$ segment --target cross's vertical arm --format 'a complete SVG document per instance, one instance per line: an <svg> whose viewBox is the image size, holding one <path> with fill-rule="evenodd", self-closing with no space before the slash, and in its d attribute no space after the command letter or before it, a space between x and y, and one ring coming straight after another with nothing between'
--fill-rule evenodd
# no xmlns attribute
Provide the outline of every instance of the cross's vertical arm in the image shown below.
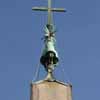
<svg viewBox="0 0 100 100"><path fill-rule="evenodd" d="M51 8L51 0L48 0L48 24L49 26L52 22L50 21L52 21L52 17Z"/></svg>

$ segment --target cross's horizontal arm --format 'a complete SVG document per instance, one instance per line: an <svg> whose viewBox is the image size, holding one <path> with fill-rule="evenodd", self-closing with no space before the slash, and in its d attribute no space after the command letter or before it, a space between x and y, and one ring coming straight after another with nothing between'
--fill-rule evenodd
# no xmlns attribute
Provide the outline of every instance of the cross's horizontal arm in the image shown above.
<svg viewBox="0 0 100 100"><path fill-rule="evenodd" d="M49 9L54 12L65 12L67 11L63 8L53 8L41 7L32 7L32 10L39 11L48 11L48 9Z"/></svg>

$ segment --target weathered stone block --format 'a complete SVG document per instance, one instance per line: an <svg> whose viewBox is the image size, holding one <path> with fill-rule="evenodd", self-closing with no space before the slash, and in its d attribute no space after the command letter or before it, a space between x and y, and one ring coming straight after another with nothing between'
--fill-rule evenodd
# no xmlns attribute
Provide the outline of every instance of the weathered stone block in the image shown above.
<svg viewBox="0 0 100 100"><path fill-rule="evenodd" d="M53 82L43 81L39 83L32 83L31 86L31 99L29 100L72 100L72 93L71 88L72 88L70 84L66 84L68 85L58 82Z"/></svg>

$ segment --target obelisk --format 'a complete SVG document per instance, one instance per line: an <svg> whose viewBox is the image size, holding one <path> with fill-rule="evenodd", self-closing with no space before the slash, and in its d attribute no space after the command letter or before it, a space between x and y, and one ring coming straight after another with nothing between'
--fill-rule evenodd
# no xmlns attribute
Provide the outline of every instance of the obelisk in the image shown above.
<svg viewBox="0 0 100 100"><path fill-rule="evenodd" d="M53 71L57 65L59 61L59 59L58 54L55 48L55 33L56 31L53 24L52 13L53 12L65 12L66 10L62 8L52 8L51 5L51 0L48 0L48 7L32 7L32 10L39 11L48 11L48 21L45 27L44 43L44 47L42 55L40 59L41 64L44 66L45 70L47 73L47 75L45 79L35 82L32 82L31 85L31 95L30 100L72 100L72 88L71 84L67 84L66 82L66 84L55 79L55 77L53 75Z"/></svg>

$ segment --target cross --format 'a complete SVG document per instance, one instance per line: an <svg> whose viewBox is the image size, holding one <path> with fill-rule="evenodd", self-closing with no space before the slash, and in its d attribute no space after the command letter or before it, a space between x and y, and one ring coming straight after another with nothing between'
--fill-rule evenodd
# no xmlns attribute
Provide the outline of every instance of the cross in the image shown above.
<svg viewBox="0 0 100 100"><path fill-rule="evenodd" d="M52 12L65 12L67 11L63 8L52 8L51 5L51 0L48 0L48 7L32 7L32 10L39 11L48 11L48 25L51 25L52 23Z"/></svg>

